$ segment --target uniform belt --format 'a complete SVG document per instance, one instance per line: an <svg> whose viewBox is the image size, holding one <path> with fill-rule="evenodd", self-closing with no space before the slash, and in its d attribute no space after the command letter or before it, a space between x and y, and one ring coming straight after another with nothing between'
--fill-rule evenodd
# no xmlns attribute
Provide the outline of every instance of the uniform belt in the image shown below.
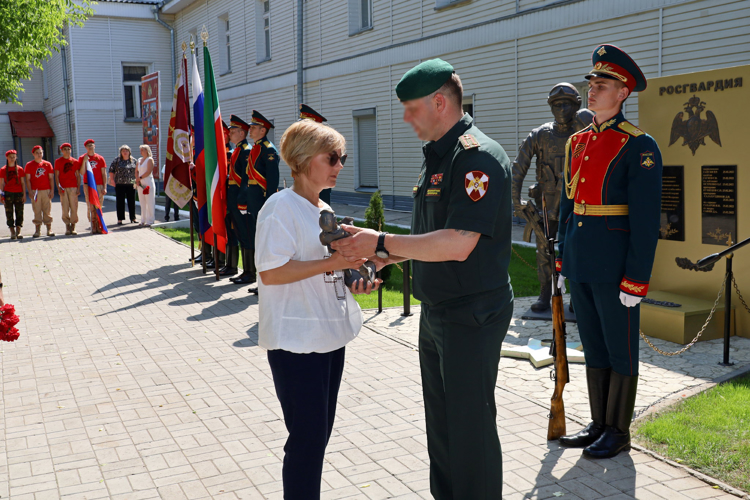
<svg viewBox="0 0 750 500"><path fill-rule="evenodd" d="M628 205L593 205L574 203L574 213L579 215L600 216L608 216L629 215L629 210Z"/></svg>

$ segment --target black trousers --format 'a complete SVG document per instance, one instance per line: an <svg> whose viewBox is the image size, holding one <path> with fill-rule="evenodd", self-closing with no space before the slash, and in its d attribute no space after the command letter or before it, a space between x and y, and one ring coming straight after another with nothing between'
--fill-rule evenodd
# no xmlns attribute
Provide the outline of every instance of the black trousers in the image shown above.
<svg viewBox="0 0 750 500"><path fill-rule="evenodd" d="M423 303L419 334L419 354L425 409L427 442L430 461L430 489L435 500L500 500L502 496L502 456L496 421L495 391L502 343L507 333L513 310L513 292L508 286L495 291L464 297L434 306Z"/></svg>
<svg viewBox="0 0 750 500"><path fill-rule="evenodd" d="M285 454L282 473L285 500L319 500L324 454L333 428L338 394L345 360L345 347L332 352L299 354L283 350L269 350L268 356L277 395L280 402L289 436L284 447Z"/></svg>
<svg viewBox="0 0 750 500"><path fill-rule="evenodd" d="M169 196L165 194L165 218L169 218L170 210L173 206L174 212L174 220L179 220L179 208L177 204L173 202Z"/></svg>
<svg viewBox="0 0 750 500"><path fill-rule="evenodd" d="M602 369L609 368L622 375L637 376L639 372L639 346L640 304L630 308L623 305L619 298L620 291L619 282L609 283L580 283L570 280L570 293L575 308L580 338L582 343L587 367Z"/></svg>
<svg viewBox="0 0 750 500"><path fill-rule="evenodd" d="M24 206L25 200L22 193L5 192L5 204L6 220L8 228L23 227L24 211Z"/></svg>
<svg viewBox="0 0 750 500"><path fill-rule="evenodd" d="M125 200L127 199L129 215L131 221L136 220L135 201L135 190L133 184L116 184L115 188L116 200L116 208L118 221L122 221L125 220Z"/></svg>

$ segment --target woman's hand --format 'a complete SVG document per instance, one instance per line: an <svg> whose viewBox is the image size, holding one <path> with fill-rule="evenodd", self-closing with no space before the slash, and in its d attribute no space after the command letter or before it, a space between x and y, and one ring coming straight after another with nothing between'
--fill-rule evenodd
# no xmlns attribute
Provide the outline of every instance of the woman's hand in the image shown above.
<svg viewBox="0 0 750 500"><path fill-rule="evenodd" d="M369 294L373 291L377 290L382 282L382 280L378 278L373 283L369 282L365 285L364 279L361 279L353 283L350 289L352 294Z"/></svg>

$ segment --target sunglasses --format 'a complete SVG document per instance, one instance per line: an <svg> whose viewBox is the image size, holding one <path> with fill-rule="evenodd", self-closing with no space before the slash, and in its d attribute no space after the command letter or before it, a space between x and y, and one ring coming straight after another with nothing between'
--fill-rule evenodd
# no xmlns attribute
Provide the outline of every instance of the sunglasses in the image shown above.
<svg viewBox="0 0 750 500"><path fill-rule="evenodd" d="M335 167L339 161L341 162L342 166L346 164L345 163L349 155L345 154L341 156L339 156L337 152L332 152L329 158L329 163L331 167Z"/></svg>

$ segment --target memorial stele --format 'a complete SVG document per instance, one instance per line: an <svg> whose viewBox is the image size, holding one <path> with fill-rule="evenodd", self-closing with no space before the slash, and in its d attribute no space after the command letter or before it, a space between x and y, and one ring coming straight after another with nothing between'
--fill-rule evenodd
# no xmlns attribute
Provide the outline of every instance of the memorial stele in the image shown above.
<svg viewBox="0 0 750 500"><path fill-rule="evenodd" d="M705 320L723 281L726 265L722 258L709 273L682 269L675 264L675 257L683 257L695 262L706 256L720 251L731 241L735 243L750 236L750 71L750 65L649 79L648 89L639 95L639 127L655 138L662 153L664 169L663 179L662 222L648 297L684 304L680 309L644 304L642 311L642 330L647 335L685 343L693 338ZM750 245L737 250L733 258L733 270L737 284L746 301L750 301ZM732 334L750 338L750 315L731 286L734 315ZM723 334L724 315L724 296L705 337L716 338ZM684 320L684 340L674 340L676 333L659 331L674 329L677 322Z"/></svg>

